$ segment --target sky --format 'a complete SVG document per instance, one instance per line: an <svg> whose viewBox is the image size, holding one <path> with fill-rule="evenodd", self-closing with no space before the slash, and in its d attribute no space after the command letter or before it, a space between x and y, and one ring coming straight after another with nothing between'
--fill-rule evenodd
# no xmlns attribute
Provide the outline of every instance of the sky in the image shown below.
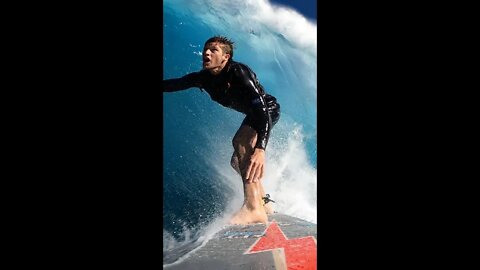
<svg viewBox="0 0 480 270"><path fill-rule="evenodd" d="M317 9L316 4L317 6L317 0L268 0L272 3L287 6L294 9L309 19L316 21L317 19L316 11Z"/></svg>

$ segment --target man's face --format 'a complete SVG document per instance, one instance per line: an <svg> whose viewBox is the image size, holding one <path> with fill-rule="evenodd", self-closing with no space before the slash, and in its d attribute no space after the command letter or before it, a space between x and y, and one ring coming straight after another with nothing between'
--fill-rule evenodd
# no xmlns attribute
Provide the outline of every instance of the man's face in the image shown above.
<svg viewBox="0 0 480 270"><path fill-rule="evenodd" d="M203 68L209 70L222 69L225 65L230 56L229 54L224 54L219 42L212 42L206 44L203 51Z"/></svg>

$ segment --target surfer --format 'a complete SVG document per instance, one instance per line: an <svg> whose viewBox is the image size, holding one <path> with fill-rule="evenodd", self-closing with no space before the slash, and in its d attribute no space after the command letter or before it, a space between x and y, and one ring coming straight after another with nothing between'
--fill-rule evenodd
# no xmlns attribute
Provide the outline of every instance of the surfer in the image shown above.
<svg viewBox="0 0 480 270"><path fill-rule="evenodd" d="M197 87L207 92L213 101L247 115L232 140L234 151L231 160L231 165L242 177L244 189L244 202L242 207L232 218L230 222L234 224L267 223L267 214L274 213L271 204L265 204L263 200L265 193L261 180L264 176L265 166L265 152L271 130L280 118L280 106L274 97L266 93L263 87L258 81L255 73L246 65L233 60L233 42L224 36L214 36L205 42L202 55L203 61L203 70L191 73L179 78L164 80L162 84L163 92L172 92Z"/></svg>

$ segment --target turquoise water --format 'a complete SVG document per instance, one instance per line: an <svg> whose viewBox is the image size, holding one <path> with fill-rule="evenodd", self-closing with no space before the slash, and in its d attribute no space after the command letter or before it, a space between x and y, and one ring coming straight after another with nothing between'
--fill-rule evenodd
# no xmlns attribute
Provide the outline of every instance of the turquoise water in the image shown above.
<svg viewBox="0 0 480 270"><path fill-rule="evenodd" d="M316 25L307 21L299 15L286 10L274 10L264 1L200 1L164 0L164 78L175 78L201 69L201 52L205 40L214 35L226 35L235 42L234 60L247 64L253 69L267 92L275 96L281 105L282 113L280 120L272 131L267 151L267 164L264 186L266 190L276 202L275 206L277 211L311 221L316 223L316 138L316 105L317 97L316 80ZM221 226L228 215L240 207L243 197L241 179L229 165L232 152L231 140L243 119L243 115L211 101L208 95L196 88L184 91L164 94L164 181L163 185L164 193L163 224L164 251L198 239L202 239L211 231Z"/></svg>

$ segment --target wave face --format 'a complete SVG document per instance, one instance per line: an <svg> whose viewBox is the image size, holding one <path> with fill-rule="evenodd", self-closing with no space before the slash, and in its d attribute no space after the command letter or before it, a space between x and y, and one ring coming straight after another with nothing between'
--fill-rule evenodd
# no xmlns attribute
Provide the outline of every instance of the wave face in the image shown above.
<svg viewBox="0 0 480 270"><path fill-rule="evenodd" d="M266 191L276 203L275 208L278 212L291 215L316 223L316 138L316 105L317 99L316 76L316 22L311 22L293 10L275 6L264 0L164 0L164 79L176 78L201 69L202 65L201 55L204 42L213 35L225 35L235 42L234 60L244 63L251 67L268 93L276 97L281 105L281 119L272 130L267 150L266 173L263 181ZM242 122L244 115L224 107L210 100L209 95L196 88L164 95L164 179L163 188L164 196L163 223L164 255L173 249L195 241L203 241L224 225L227 218L243 203L243 190L241 179L230 166L230 159L233 151L231 140Z"/></svg>

